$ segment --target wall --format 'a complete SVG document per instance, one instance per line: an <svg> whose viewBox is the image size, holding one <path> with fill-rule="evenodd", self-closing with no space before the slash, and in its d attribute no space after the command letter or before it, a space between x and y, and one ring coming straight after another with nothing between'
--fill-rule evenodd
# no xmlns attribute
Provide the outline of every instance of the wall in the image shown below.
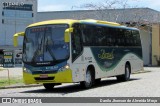
<svg viewBox="0 0 160 106"><path fill-rule="evenodd" d="M160 18L160 12L153 10L149 8L130 8L126 9L110 9L99 11L101 10L94 11L96 10L82 10L64 11L55 11L49 10L52 12L38 12L37 17L37 22L46 20L57 19L86 19L90 18L93 19L109 21L118 22L138 22L142 20L146 20L150 22L159 22Z"/></svg>
<svg viewBox="0 0 160 106"><path fill-rule="evenodd" d="M152 64L153 66L158 65L155 57L156 55L159 59L160 57L160 24L153 24L152 29Z"/></svg>
<svg viewBox="0 0 160 106"><path fill-rule="evenodd" d="M144 65L149 65L150 63L150 51L151 53L150 48L150 38L149 33L146 29L144 30L140 30L141 37L142 43L143 57Z"/></svg>

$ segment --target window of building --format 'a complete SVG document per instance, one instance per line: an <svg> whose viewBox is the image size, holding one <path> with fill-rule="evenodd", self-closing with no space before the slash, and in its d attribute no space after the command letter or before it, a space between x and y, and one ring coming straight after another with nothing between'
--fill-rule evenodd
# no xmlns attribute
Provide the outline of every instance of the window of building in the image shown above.
<svg viewBox="0 0 160 106"><path fill-rule="evenodd" d="M33 17L33 13L30 11L23 11L15 10L17 11L13 10L4 10L4 12L2 13L4 17L17 18L32 18Z"/></svg>
<svg viewBox="0 0 160 106"><path fill-rule="evenodd" d="M4 24L4 19L2 19L2 24Z"/></svg>
<svg viewBox="0 0 160 106"><path fill-rule="evenodd" d="M2 11L2 16L4 16L4 11Z"/></svg>

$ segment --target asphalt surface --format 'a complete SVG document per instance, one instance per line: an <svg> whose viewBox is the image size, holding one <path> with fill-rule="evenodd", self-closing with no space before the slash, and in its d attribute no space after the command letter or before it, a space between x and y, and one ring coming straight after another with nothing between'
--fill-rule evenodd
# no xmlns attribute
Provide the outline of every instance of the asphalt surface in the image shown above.
<svg viewBox="0 0 160 106"><path fill-rule="evenodd" d="M22 88L4 89L0 89L0 97L160 97L160 68L152 67L146 67L145 70L147 70L151 71L151 72L136 74L132 74L131 76L131 80L127 82L118 82L115 77L111 78L103 79L99 84L90 89L88 89L86 90L80 87L79 84L65 84L58 86L56 86L54 90L50 91L46 91L43 86L36 87Z"/></svg>

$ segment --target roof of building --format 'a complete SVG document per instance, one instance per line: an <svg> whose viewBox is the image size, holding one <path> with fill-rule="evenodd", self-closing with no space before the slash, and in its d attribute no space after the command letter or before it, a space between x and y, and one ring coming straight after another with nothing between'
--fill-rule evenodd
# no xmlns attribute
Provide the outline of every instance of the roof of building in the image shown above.
<svg viewBox="0 0 160 106"><path fill-rule="evenodd" d="M52 19L92 19L108 21L117 22L138 22L140 21L156 23L159 22L160 18L160 12L149 8L129 8L125 9L114 9L96 10L83 10L65 11L53 11L47 12L38 12L37 17L37 21L40 21Z"/></svg>

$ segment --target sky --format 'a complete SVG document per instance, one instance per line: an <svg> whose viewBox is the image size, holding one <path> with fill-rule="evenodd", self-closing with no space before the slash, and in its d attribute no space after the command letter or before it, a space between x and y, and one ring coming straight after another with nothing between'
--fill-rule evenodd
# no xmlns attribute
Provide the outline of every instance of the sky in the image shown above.
<svg viewBox="0 0 160 106"><path fill-rule="evenodd" d="M98 4L105 3L103 2L107 0L38 0L38 10L39 12L46 11L64 11L79 10L86 9L84 8L77 8L83 5L89 3ZM160 11L160 4L159 0L128 0L128 2L126 2L130 5L128 6L135 7L147 7L155 10Z"/></svg>

